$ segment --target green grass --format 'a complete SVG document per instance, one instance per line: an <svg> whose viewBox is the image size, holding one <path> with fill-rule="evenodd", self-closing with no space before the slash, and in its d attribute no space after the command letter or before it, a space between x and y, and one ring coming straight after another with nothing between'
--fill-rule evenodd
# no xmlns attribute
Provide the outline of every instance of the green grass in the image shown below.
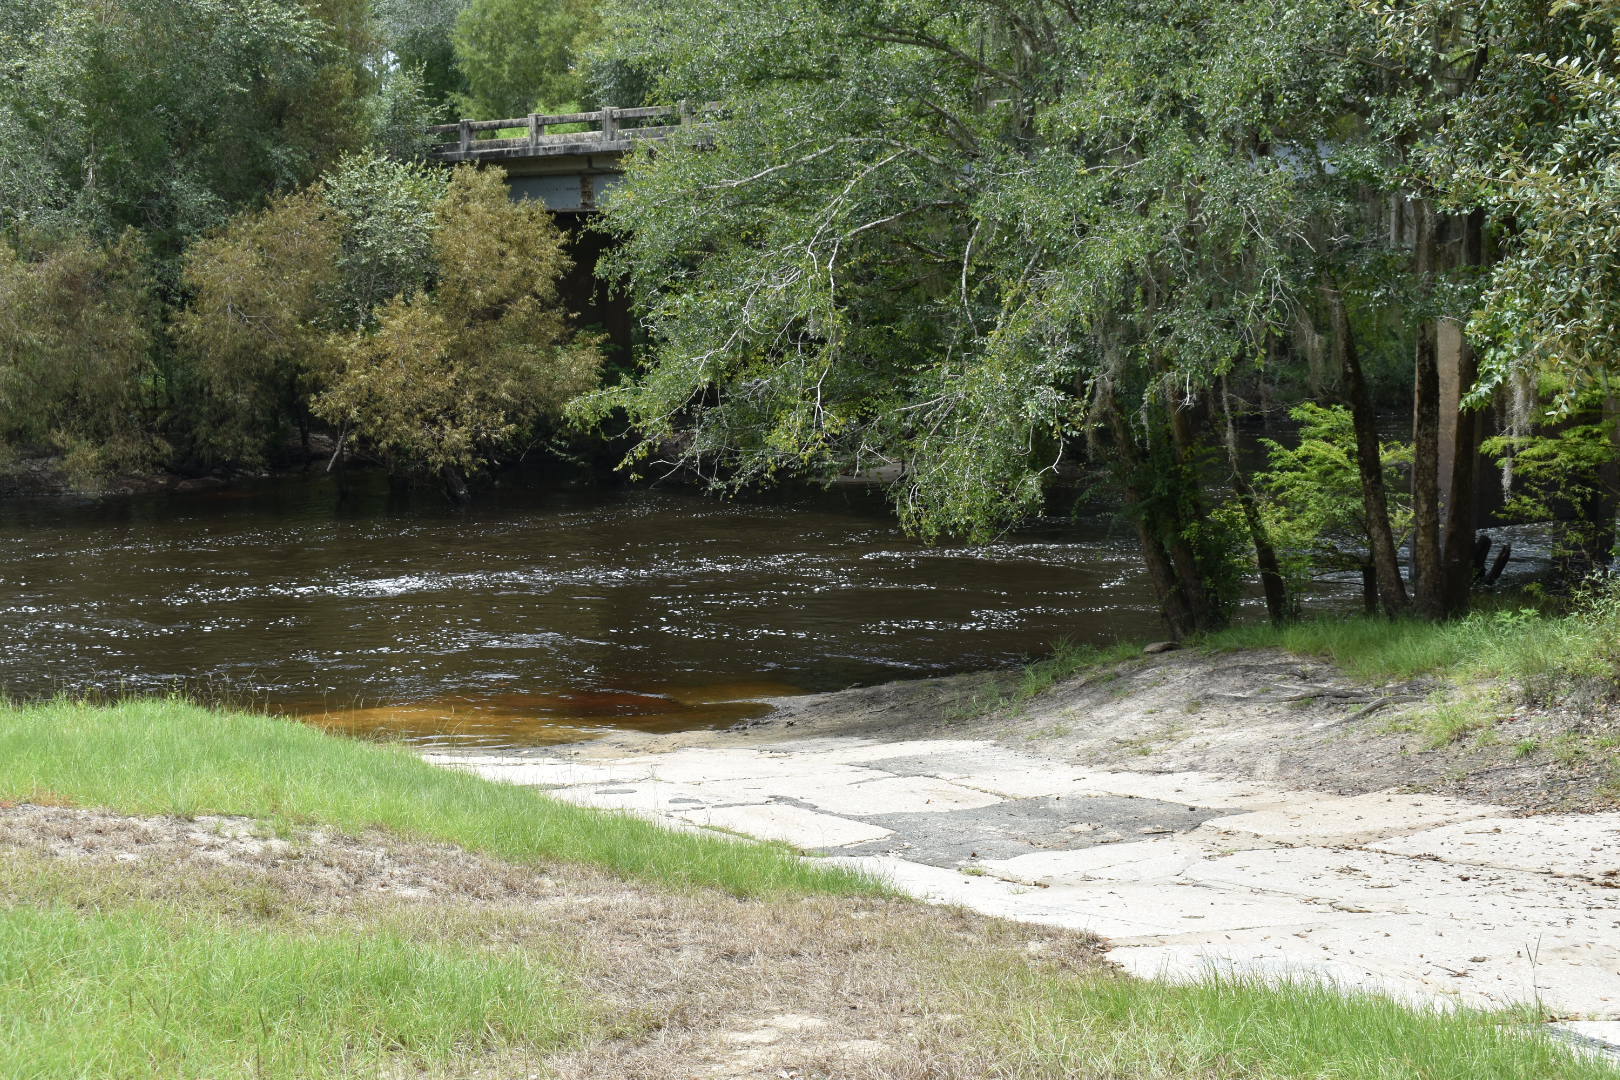
<svg viewBox="0 0 1620 1080"><path fill-rule="evenodd" d="M1477 695L1469 695L1457 700L1432 699L1427 706L1397 717L1388 723L1389 730L1414 733L1420 736L1426 749L1436 749L1461 742L1471 736L1481 745L1496 739L1495 728L1501 711L1496 704Z"/></svg>
<svg viewBox="0 0 1620 1080"><path fill-rule="evenodd" d="M0 908L0 1075L20 1080L153 1078L325 1078L381 1074L384 1066L410 1076L504 1051L543 1052L587 1031L593 1026L572 988L557 970L530 957L437 947L377 933L296 934L221 925L134 906L110 913L85 913L56 906Z"/></svg>
<svg viewBox="0 0 1620 1080"><path fill-rule="evenodd" d="M1354 677L1372 680L1408 679L1425 674L1461 678L1509 678L1532 684L1562 678L1614 678L1616 649L1620 646L1620 621L1607 605L1587 604L1568 614L1528 608L1479 611L1461 619L1443 623L1369 616L1318 617L1279 627L1268 624L1248 624L1206 636L1200 644L1213 649L1281 648L1291 652L1328 659Z"/></svg>
<svg viewBox="0 0 1620 1080"><path fill-rule="evenodd" d="M1057 684L1088 671L1140 657L1141 645L1119 642L1106 646L1080 645L1068 640L1059 640L1049 656L1035 660L1004 676L999 676L987 686L958 702L947 719L955 720L975 718L998 710L1020 705L1041 695Z"/></svg>
<svg viewBox="0 0 1620 1080"><path fill-rule="evenodd" d="M810 865L783 847L669 830L632 816L572 806L535 792L428 765L403 747L373 744L332 736L297 722L252 714L215 711L175 700L138 700L110 706L93 706L66 701L32 706L0 706L0 799L72 803L139 815L233 814L297 825L321 824L354 833L377 827L408 838L442 841L520 864L566 861L597 866L628 876L679 887L704 886L752 897L880 893L878 883L852 871Z"/></svg>
<svg viewBox="0 0 1620 1080"><path fill-rule="evenodd" d="M1579 1057L1535 1029L1529 1015L1414 1010L1384 998L1351 994L1321 985L1267 986L1240 980L1211 978L1197 984L1173 986L1124 978L1080 978L1033 974L1026 968L985 994L982 977L969 982L979 993L975 1021L1000 1067L996 1075L1024 1078L1086 1077L1104 1080L1488 1080L1616 1080L1620 1072L1610 1065Z"/></svg>
<svg viewBox="0 0 1620 1080"><path fill-rule="evenodd" d="M1019 703L1032 699L1058 683L1085 671L1139 657L1141 653L1140 645L1119 643L1108 646L1079 645L1067 640L1057 642L1051 655L1024 666L1010 693L1010 702Z"/></svg>

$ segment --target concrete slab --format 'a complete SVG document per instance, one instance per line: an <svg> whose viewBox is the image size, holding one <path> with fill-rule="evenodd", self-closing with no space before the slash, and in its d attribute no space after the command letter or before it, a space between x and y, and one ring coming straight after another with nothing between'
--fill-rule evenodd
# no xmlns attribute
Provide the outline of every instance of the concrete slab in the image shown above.
<svg viewBox="0 0 1620 1080"><path fill-rule="evenodd" d="M555 798L594 808L626 810L659 814L669 814L691 809L742 804L753 800L730 798L698 786L645 781L635 783L595 784L549 790L547 794Z"/></svg>
<svg viewBox="0 0 1620 1080"><path fill-rule="evenodd" d="M804 759L822 764L862 764L888 759L922 755L973 753L989 756L1004 752L996 744L983 740L959 740L939 739L903 740L894 742L854 739L844 740L824 739L812 749L807 748L802 754Z"/></svg>
<svg viewBox="0 0 1620 1080"><path fill-rule="evenodd" d="M852 780L862 772L844 765L807 761L800 756L775 754L751 750L690 748L643 759L643 766L657 779L680 783L701 783L789 778L810 775L823 776L847 772Z"/></svg>
<svg viewBox="0 0 1620 1080"><path fill-rule="evenodd" d="M1327 799L1334 796L1306 791L1294 791L1257 781L1231 779L1204 772L1147 773L1119 771L1115 772L1094 772L1084 777L1080 785L1083 789L1097 793L1184 803L1191 806L1259 810L1277 807L1302 800Z"/></svg>
<svg viewBox="0 0 1620 1080"><path fill-rule="evenodd" d="M1046 890L1048 902L1060 903L1098 915L1126 919L1156 927L1155 937L1194 934L1201 936L1259 928L1308 928L1351 917L1288 897L1246 893L1189 884L1092 882L1057 886Z"/></svg>
<svg viewBox="0 0 1620 1080"><path fill-rule="evenodd" d="M1609 1058L1620 1061L1620 1021L1590 1021L1575 1020L1554 1022L1551 1027L1589 1045L1598 1052Z"/></svg>
<svg viewBox="0 0 1620 1080"><path fill-rule="evenodd" d="M1259 927L1209 935L1119 937L1110 957L1139 973L1192 977L1214 960L1236 971L1278 972L1330 970L1337 976L1352 968L1384 992L1495 1008L1538 1001L1555 1014L1608 1019L1620 1016L1620 974L1603 962L1603 946L1587 939L1555 933L1526 933L1518 927L1482 927L1428 915L1347 915L1317 926Z"/></svg>
<svg viewBox="0 0 1620 1080"><path fill-rule="evenodd" d="M1103 936L1128 935L1154 932L1155 927L1128 917L1111 916L1072 907L1062 895L1054 901L1049 890L1016 886L988 877L964 875L955 870L933 867L890 856L828 857L827 863L853 867L875 875L906 892L928 902L958 905L986 914L1086 931Z"/></svg>
<svg viewBox="0 0 1620 1080"><path fill-rule="evenodd" d="M871 854L903 854L906 859L946 868L974 859L1007 859L1043 850L1070 850L1123 840L1189 832L1220 811L1190 809L1178 804L1103 796L1083 799L1033 798L1003 801L991 806L940 813L900 813L870 816L865 819L894 830L896 836L881 851L872 849Z"/></svg>
<svg viewBox="0 0 1620 1080"><path fill-rule="evenodd" d="M1541 930L1574 929L1620 942L1620 890L1596 890L1542 874L1458 865L1363 850L1297 847L1235 853L1226 857L1192 861L1180 871L1180 879L1217 887L1257 890L1295 897L1349 911L1420 914L1484 925L1516 926Z"/></svg>
<svg viewBox="0 0 1620 1080"><path fill-rule="evenodd" d="M1434 993L1422 984L1392 978L1354 962L1296 950L1269 955L1234 955L1227 946L1195 944L1189 945L1119 947L1109 951L1109 958L1127 972L1142 978L1185 983L1213 977L1248 978L1266 982L1323 983L1345 992L1385 994L1415 1005L1433 1005Z"/></svg>
<svg viewBox="0 0 1620 1080"><path fill-rule="evenodd" d="M992 805L1002 801L1000 797L929 777L898 777L870 768L834 765L792 776L722 781L700 785L706 790L740 801L762 801L779 798L800 801L825 811L859 817L893 813L934 813Z"/></svg>
<svg viewBox="0 0 1620 1080"><path fill-rule="evenodd" d="M1488 817L1428 830L1401 837L1380 840L1368 845L1376 850L1406 855L1434 857L1449 862L1590 878L1620 884L1620 812L1584 815L1549 815L1526 818Z"/></svg>
<svg viewBox="0 0 1620 1080"><path fill-rule="evenodd" d="M762 839L782 841L807 850L835 848L881 839L890 833L885 828L782 804L765 804L679 811L672 815L678 819L696 825L726 829Z"/></svg>
<svg viewBox="0 0 1620 1080"><path fill-rule="evenodd" d="M594 783L646 780L652 775L646 763L585 764L558 759L491 758L453 755L425 755L425 759L430 763L469 772L487 779L527 786L555 787Z"/></svg>
<svg viewBox="0 0 1620 1080"><path fill-rule="evenodd" d="M1078 850L1036 852L1007 859L991 860L978 864L989 873L1006 881L1057 885L1102 880L1124 882L1170 881L1195 864L1208 859L1212 853L1206 846L1179 838L1166 837L1136 842L1109 843Z"/></svg>
<svg viewBox="0 0 1620 1080"><path fill-rule="evenodd" d="M1513 818L1497 808L1453 799L1385 793L1347 798L1196 772L1148 773L1090 770L977 741L818 738L769 748L690 748L666 754L581 761L538 755L427 755L428 760L499 780L546 787L555 798L643 815L682 830L710 827L845 855L826 860L883 874L906 892L1004 917L1092 931L1111 939L1114 959L1138 974L1191 978L1216 968L1277 979L1309 977L1419 1000L1496 1006L1536 1001L1570 1021L1620 1024L1620 888L1603 887L1620 882L1620 813ZM986 873L962 874L964 862Z"/></svg>
<svg viewBox="0 0 1620 1080"><path fill-rule="evenodd" d="M872 817L896 814L936 814L994 806L1004 801L1001 797L930 777L895 776L809 791L800 797L823 810L858 817Z"/></svg>
<svg viewBox="0 0 1620 1080"><path fill-rule="evenodd" d="M1359 796L1310 799L1306 797L1286 807L1231 816L1209 821L1207 828L1219 833L1253 837L1280 844L1329 846L1356 845L1470 819L1501 814L1501 808L1440 796L1379 793Z"/></svg>
<svg viewBox="0 0 1620 1080"><path fill-rule="evenodd" d="M892 778L889 773L857 766L832 764L827 765L806 766L796 773L771 776L695 781L706 789L738 800L763 801L779 798L807 801L859 783Z"/></svg>

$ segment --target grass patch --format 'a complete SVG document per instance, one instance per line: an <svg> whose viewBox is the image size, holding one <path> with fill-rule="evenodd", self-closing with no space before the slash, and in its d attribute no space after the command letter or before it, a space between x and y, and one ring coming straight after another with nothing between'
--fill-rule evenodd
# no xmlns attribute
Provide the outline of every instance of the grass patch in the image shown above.
<svg viewBox="0 0 1620 1080"><path fill-rule="evenodd" d="M61 906L0 908L0 1074L20 1080L67 1078L320 1078L378 1074L383 1068L432 1074L468 1057L549 1050L590 1029L591 1023L557 970L526 956L450 950L377 933L294 934L216 925L135 907L109 913L83 913Z"/></svg>
<svg viewBox="0 0 1620 1080"><path fill-rule="evenodd" d="M1106 646L1083 645L1062 639L1055 644L1050 655L1033 661L1004 676L998 676L994 682L957 703L947 717L952 720L970 719L1027 702L1041 695L1059 683L1088 671L1140 657L1141 645L1119 642Z"/></svg>
<svg viewBox="0 0 1620 1080"><path fill-rule="evenodd" d="M863 874L808 864L786 848L673 831L631 816L572 806L536 792L429 765L404 748L334 737L297 722L252 714L219 712L175 700L138 700L105 707L62 701L33 706L0 706L0 799L59 802L138 815L232 814L291 824L320 824L355 833L378 827L408 838L446 842L522 865L554 860L591 865L666 885L711 887L748 897L878 893L882 888Z"/></svg>
<svg viewBox="0 0 1620 1080"><path fill-rule="evenodd" d="M1463 679L1507 677L1535 690L1565 679L1615 679L1620 655L1620 595L1606 590L1586 594L1566 613L1523 607L1477 611L1461 619L1445 622L1363 616L1335 616L1305 620L1279 627L1268 624L1247 624L1208 635L1200 643L1214 650L1272 648L1328 659L1353 676L1369 680L1391 680L1433 675Z"/></svg>
<svg viewBox="0 0 1620 1080"><path fill-rule="evenodd" d="M1034 973L1023 968L994 990L975 1015L998 1075L1028 1080L1065 1077L1126 1078L1134 1080L1489 1080L1613 1080L1620 1075L1611 1065L1582 1058L1533 1028L1531 1015L1413 1010L1385 998L1343 993L1326 986L1298 985L1271 987L1241 980L1211 978L1197 984L1174 986L1115 977L1079 978Z"/></svg>
<svg viewBox="0 0 1620 1080"><path fill-rule="evenodd" d="M1108 646L1079 645L1066 640L1056 644L1051 655L1024 666L1010 692L1008 700L1012 703L1021 703L1042 694L1055 685L1087 670L1120 662L1141 656L1141 648L1135 644L1118 643Z"/></svg>
<svg viewBox="0 0 1620 1080"><path fill-rule="evenodd" d="M1491 703L1472 696L1466 696L1459 700L1432 699L1428 706L1396 718L1389 723L1389 730L1418 734L1426 749L1436 749L1461 742L1471 735L1485 743L1494 738L1499 710Z"/></svg>

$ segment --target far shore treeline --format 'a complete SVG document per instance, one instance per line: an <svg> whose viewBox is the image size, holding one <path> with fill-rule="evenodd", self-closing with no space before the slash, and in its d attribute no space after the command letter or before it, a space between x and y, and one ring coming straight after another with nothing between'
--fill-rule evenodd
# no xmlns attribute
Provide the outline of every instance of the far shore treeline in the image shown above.
<svg viewBox="0 0 1620 1080"><path fill-rule="evenodd" d="M1178 636L1220 627L1257 582L1274 620L1293 619L1308 581L1327 570L1360 573L1368 610L1443 619L1466 611L1487 552L1476 534L1494 521L1552 521L1568 580L1609 565L1620 498L1620 110L1620 0L1007 0L101 0L13 0L0 11L0 473L48 458L86 489L124 471L249 471L296 453L351 451L464 499L493 468L573 439L608 438L630 447L627 468L651 461L726 489L867 472L886 477L900 521L920 535L983 538L1077 496L1103 499L1130 520L1169 628ZM612 238L598 276L627 295L639 324L634 358L610 369L598 334L564 305L567 237L541 208L508 200L497 173L425 165L424 127L450 118L685 101L716 104L655 149L638 150L595 227Z"/></svg>

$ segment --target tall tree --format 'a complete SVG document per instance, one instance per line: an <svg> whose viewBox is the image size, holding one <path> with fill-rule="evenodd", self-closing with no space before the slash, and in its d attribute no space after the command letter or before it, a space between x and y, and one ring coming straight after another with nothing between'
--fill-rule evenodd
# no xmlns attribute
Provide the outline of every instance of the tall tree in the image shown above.
<svg viewBox="0 0 1620 1080"><path fill-rule="evenodd" d="M1315 280L1309 238L1336 181L1318 149L1325 125L1343 113L1342 87L1296 36L1319 33L1307 12L1278 30L1272 3L978 4L667 0L614 8L607 18L624 31L610 55L657 74L662 99L722 100L723 112L634 165L626 191L609 205L608 222L626 241L612 268L627 274L652 338L642 374L591 402L597 416L622 407L643 434L643 454L678 446L685 463L723 483L747 484L788 472L816 477L895 462L903 473L890 490L903 521L921 533L987 536L1041 507L1055 466L1087 436L1116 471L1170 626L1178 635L1221 623L1235 591L1232 539L1208 512L1212 396L1222 377L1256 364ZM1185 62L1194 39L1203 60Z"/></svg>
<svg viewBox="0 0 1620 1080"><path fill-rule="evenodd" d="M575 66L579 45L590 40L597 26L597 0L470 0L456 21L454 36L455 54L467 88L457 97L463 115L487 118L510 117L580 104L585 87Z"/></svg>

